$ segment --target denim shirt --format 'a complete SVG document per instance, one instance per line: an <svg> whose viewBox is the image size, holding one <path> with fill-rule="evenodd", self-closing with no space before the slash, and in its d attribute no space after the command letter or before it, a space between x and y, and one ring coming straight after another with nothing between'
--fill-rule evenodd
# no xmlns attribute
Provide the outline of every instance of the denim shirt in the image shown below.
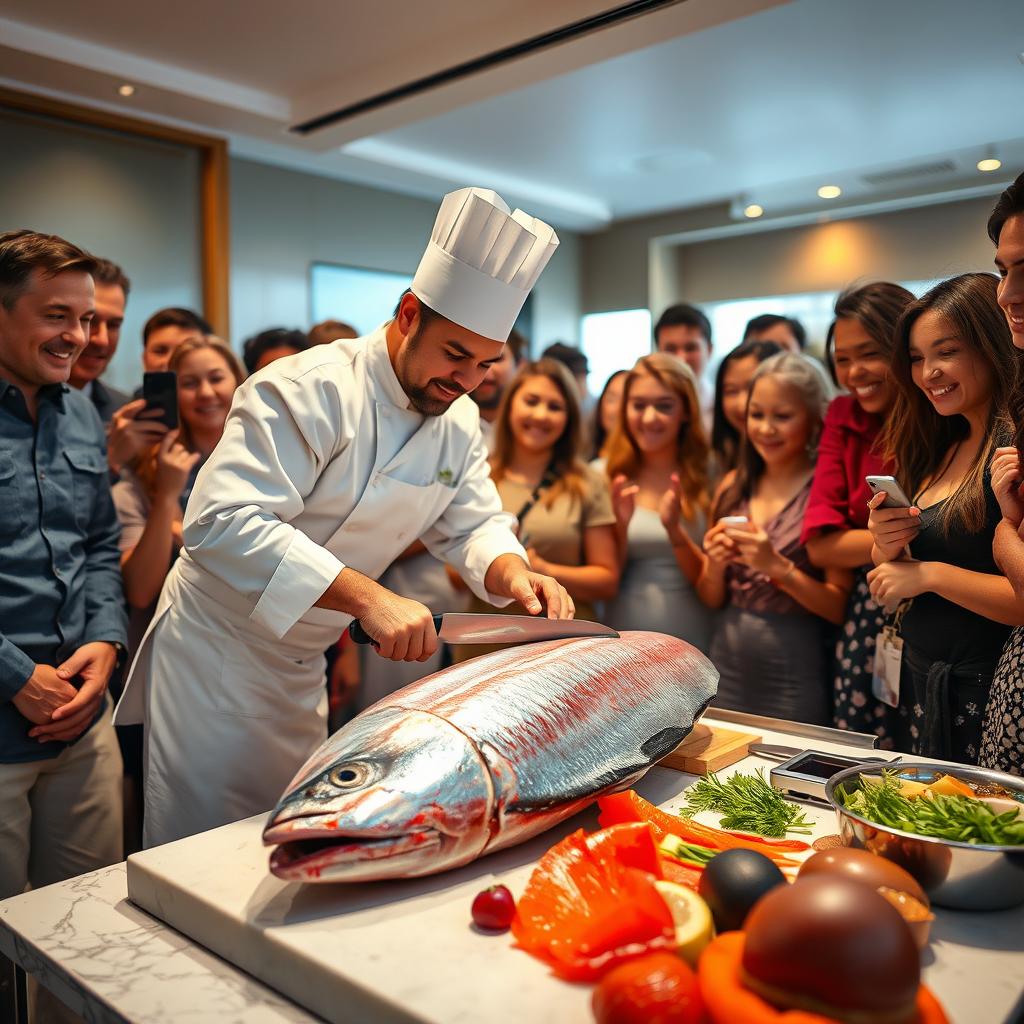
<svg viewBox="0 0 1024 1024"><path fill-rule="evenodd" d="M37 419L34 424L20 389L0 379L0 763L24 762L56 756L68 745L59 741L40 743L26 735L32 726L11 701L33 673L36 663L58 665L85 643L99 641L126 644L126 620L118 551L119 527L110 492L103 426L93 405L84 395L59 385L39 389Z"/></svg>

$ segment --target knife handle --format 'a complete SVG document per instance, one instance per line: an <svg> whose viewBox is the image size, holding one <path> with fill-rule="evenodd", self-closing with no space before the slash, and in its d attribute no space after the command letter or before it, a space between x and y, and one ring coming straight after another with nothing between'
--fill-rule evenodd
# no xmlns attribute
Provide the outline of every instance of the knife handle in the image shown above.
<svg viewBox="0 0 1024 1024"><path fill-rule="evenodd" d="M379 646L377 642L367 633L358 619L354 619L350 624L348 628L348 632L351 638L356 644L365 645ZM432 617L435 631L439 632L442 624L443 614L434 614Z"/></svg>

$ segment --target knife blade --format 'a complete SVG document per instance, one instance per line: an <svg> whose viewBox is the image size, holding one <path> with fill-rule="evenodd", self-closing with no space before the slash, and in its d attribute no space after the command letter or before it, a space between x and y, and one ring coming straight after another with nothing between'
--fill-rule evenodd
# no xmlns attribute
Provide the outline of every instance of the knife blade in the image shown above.
<svg viewBox="0 0 1024 1024"><path fill-rule="evenodd" d="M547 619L539 616L465 613L443 613L433 615L434 625L440 639L452 644L477 644L522 643L565 638L596 637L619 638L619 633L607 626L584 620ZM349 625L349 635L357 644L376 644L357 619Z"/></svg>

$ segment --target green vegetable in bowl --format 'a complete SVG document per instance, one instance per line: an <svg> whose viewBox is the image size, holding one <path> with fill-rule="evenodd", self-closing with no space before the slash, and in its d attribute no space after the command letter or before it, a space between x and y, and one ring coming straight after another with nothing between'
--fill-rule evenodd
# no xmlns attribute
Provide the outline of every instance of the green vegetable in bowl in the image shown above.
<svg viewBox="0 0 1024 1024"><path fill-rule="evenodd" d="M927 798L911 799L901 794L899 775L897 771L883 771L880 778L862 774L860 786L848 792L844 786L836 787L835 794L846 809L875 824L925 836L973 844L1000 845L1024 845L1024 818L1016 809L997 814L985 800L957 795L934 794Z"/></svg>
<svg viewBox="0 0 1024 1024"><path fill-rule="evenodd" d="M723 781L711 772L686 791L687 802L678 812L684 817L693 817L697 812L709 810L722 814L721 827L728 830L745 831L768 837L781 838L788 832L811 834L812 827L798 807L785 800L780 792L766 781L759 769L756 775L737 773Z"/></svg>

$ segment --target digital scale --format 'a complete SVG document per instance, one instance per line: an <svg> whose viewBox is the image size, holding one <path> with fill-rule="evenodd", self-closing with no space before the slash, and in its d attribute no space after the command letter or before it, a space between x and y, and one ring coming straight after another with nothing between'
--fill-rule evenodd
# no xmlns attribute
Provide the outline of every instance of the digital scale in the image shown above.
<svg viewBox="0 0 1024 1024"><path fill-rule="evenodd" d="M826 803L825 785L832 776L844 770L866 764L888 763L887 759L876 757L855 758L814 750L806 750L800 752L770 770L770 782L776 789L800 799Z"/></svg>

